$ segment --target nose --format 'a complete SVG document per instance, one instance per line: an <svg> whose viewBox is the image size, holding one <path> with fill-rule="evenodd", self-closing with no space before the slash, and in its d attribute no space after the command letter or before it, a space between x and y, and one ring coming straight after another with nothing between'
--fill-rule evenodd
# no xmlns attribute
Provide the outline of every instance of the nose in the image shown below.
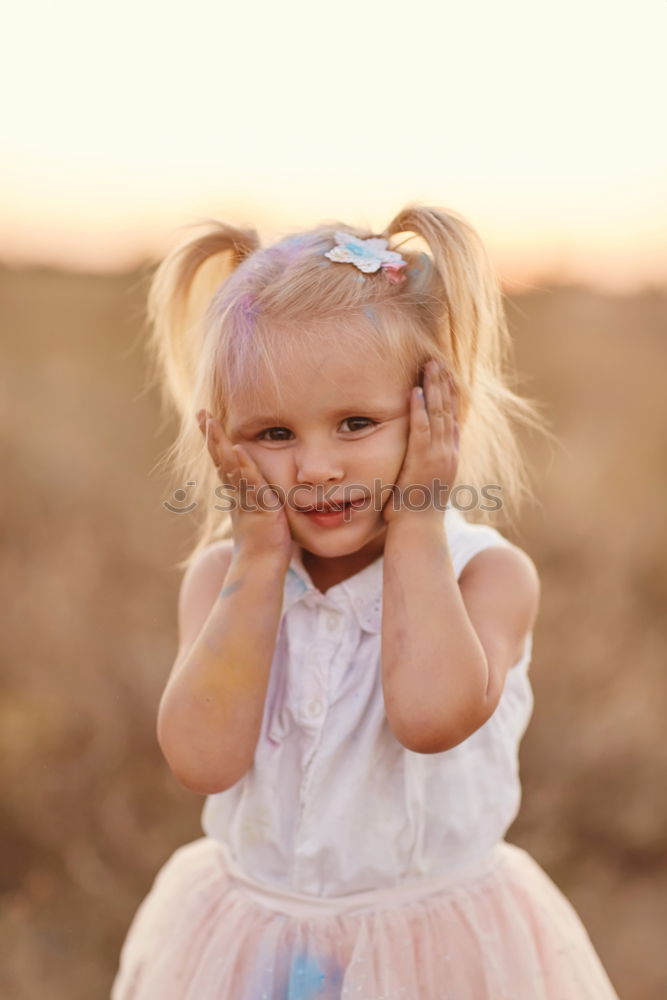
<svg viewBox="0 0 667 1000"><path fill-rule="evenodd" d="M320 484L330 484L341 480L343 476L343 471L340 459L335 449L321 444L314 443L309 445L303 445L295 451L295 477L297 484L310 487Z"/></svg>

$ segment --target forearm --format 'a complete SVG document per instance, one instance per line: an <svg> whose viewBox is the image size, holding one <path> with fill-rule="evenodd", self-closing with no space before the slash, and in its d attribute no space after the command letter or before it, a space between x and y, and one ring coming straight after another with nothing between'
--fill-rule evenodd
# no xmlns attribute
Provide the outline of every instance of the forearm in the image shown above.
<svg viewBox="0 0 667 1000"><path fill-rule="evenodd" d="M176 664L161 700L158 718L158 740L170 767L183 784L202 794L223 790L236 782L251 766L259 734L280 617L285 567L271 558L246 560L240 555L233 557L221 591L199 635L182 662Z"/></svg>
<svg viewBox="0 0 667 1000"><path fill-rule="evenodd" d="M478 727L485 703L489 677L485 653L467 614L452 562L443 522L420 521L416 518L389 524L385 543L382 632L382 679L386 713L393 732L407 748L426 753L438 752L453 747Z"/></svg>

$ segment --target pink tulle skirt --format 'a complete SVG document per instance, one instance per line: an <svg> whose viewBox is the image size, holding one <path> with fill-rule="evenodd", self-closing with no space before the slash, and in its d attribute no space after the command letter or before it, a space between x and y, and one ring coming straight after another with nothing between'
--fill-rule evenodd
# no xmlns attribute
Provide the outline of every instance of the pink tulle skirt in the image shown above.
<svg viewBox="0 0 667 1000"><path fill-rule="evenodd" d="M525 850L502 840L481 862L434 879L406 882L397 887L332 898L311 897L274 890L240 873L224 846L207 836L177 849L159 871L149 893L138 908L121 951L119 968L112 989L111 1000L619 1000L576 911L550 878Z"/></svg>

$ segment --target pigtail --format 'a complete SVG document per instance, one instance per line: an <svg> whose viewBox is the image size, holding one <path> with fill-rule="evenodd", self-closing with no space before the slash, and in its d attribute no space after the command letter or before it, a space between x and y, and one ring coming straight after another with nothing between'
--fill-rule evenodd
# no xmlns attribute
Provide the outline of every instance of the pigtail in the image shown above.
<svg viewBox="0 0 667 1000"><path fill-rule="evenodd" d="M473 519L489 523L499 520L515 527L515 516L522 502L536 499L523 449L519 444L516 431L520 424L554 440L546 425L540 402L518 394L512 342L507 325L500 282L481 238L468 222L453 211L411 204L394 218L384 233L387 238L405 233L416 235L426 244L432 264L429 275L423 276L424 268L418 269L419 278L411 280L418 308L420 298L429 303L430 333L452 375L457 396L460 437L460 461L457 482L467 484L480 495L488 486L500 486L503 515L496 519L482 507L474 510Z"/></svg>
<svg viewBox="0 0 667 1000"><path fill-rule="evenodd" d="M501 335L504 322L500 289L485 247L477 233L463 218L452 212L421 206L409 206L396 216L386 231L389 236L405 232L414 233L425 242L430 252L444 295L440 294L439 298L444 308L439 331L441 343L457 371L465 373L468 381L474 380L480 352L495 366L499 360L498 354L506 345L506 338Z"/></svg>
<svg viewBox="0 0 667 1000"><path fill-rule="evenodd" d="M191 403L197 376L197 364L203 331L201 321L212 292L232 271L259 247L259 239L254 230L245 230L214 221L203 231L187 239L171 251L158 267L149 290L147 312L151 330L151 350L163 391L163 403L171 403L181 416L185 415ZM208 281L201 280L205 270Z"/></svg>
<svg viewBox="0 0 667 1000"><path fill-rule="evenodd" d="M217 537L228 538L232 534L229 514L220 514L214 507L217 476L196 421L196 412L203 406L216 413L216 331L208 329L209 308L216 292L237 267L260 247L256 231L240 229L211 220L204 230L192 235L174 248L157 268L148 292L147 315L150 325L148 347L151 383L160 387L163 417L175 409L179 422L176 438L156 463L156 468L173 478L169 494L187 498L168 509L181 510L196 496L201 520L196 548L175 567L184 570L207 543Z"/></svg>

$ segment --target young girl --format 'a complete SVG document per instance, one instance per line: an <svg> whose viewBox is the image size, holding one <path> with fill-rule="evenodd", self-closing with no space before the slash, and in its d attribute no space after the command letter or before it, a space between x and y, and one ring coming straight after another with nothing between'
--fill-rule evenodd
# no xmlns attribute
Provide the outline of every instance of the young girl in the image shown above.
<svg viewBox="0 0 667 1000"><path fill-rule="evenodd" d="M177 248L160 267L149 297L157 360L183 423L171 457L209 491L201 537L184 574L179 603L179 650L160 704L157 739L173 773L183 785L206 796L202 824L206 836L178 849L160 871L135 917L123 947L111 1000L612 1000L616 995L581 921L566 898L527 852L503 839L519 808L518 747L534 706L528 672L540 587L531 558L488 523L488 513L502 504L509 515L527 486L512 420L540 426L536 407L510 388L509 344L497 279L476 233L455 213L416 206L401 212L379 238L342 224L317 228L260 250L255 234L218 224ZM428 252L409 251L390 238L417 235ZM201 321L193 313L208 283L213 289Z"/></svg>

